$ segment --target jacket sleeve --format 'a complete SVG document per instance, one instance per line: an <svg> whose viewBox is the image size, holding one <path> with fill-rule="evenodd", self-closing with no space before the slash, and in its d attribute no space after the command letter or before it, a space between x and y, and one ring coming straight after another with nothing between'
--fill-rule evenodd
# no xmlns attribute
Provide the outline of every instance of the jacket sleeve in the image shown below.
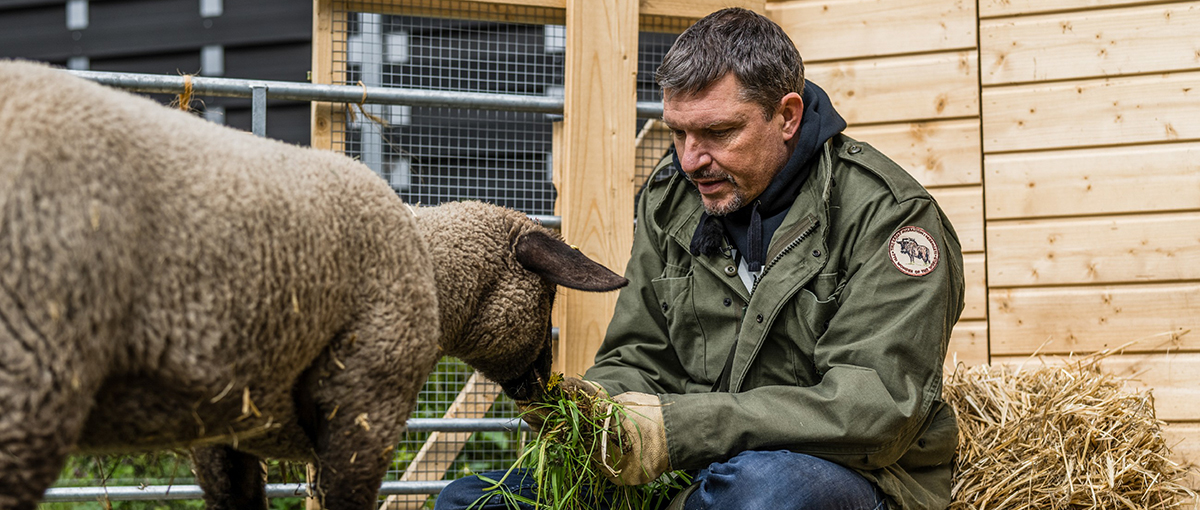
<svg viewBox="0 0 1200 510"><path fill-rule="evenodd" d="M654 394L682 393L687 376L668 336L668 326L662 314L652 313L659 305L651 282L664 273L663 240L654 238L649 223L653 220L648 213L655 195L646 189L639 200L632 252L625 276L631 282L619 294L613 317L608 327L605 339L597 353L594 364L583 377L599 384L611 395L631 391Z"/></svg>
<svg viewBox="0 0 1200 510"><path fill-rule="evenodd" d="M839 305L813 347L812 360L818 379L813 386L763 386L736 393L674 394L662 396L672 466L679 469L699 468L746 450L785 449L829 459L852 468L872 470L896 463L931 423L941 394L942 367L950 332L962 309L963 283L960 249L956 236L932 199L926 196L884 206L866 205L842 217L840 231L853 238L844 256L845 285L837 297ZM911 276L900 271L891 259L890 240L897 228L916 225L930 234L939 247L939 265L926 276Z"/></svg>

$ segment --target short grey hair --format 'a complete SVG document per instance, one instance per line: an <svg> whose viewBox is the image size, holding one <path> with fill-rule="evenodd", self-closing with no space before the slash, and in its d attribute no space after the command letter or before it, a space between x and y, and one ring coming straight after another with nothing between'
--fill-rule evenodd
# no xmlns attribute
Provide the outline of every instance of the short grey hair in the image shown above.
<svg viewBox="0 0 1200 510"><path fill-rule="evenodd" d="M726 8L702 18L679 36L656 71L655 78L667 98L677 94L689 95L697 93L732 72L742 85L742 99L759 105L767 117L773 115L781 98L791 92L803 95L804 83L803 62L794 44L780 26L764 16L743 8Z"/></svg>

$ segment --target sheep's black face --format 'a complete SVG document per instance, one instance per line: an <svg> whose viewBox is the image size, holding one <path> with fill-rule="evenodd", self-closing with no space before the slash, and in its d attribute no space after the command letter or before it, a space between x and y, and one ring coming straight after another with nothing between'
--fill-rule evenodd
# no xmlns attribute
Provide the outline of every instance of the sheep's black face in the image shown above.
<svg viewBox="0 0 1200 510"><path fill-rule="evenodd" d="M544 389L551 374L552 352L548 345L541 352L535 360L525 372L513 379L507 381L499 382L506 395L516 401L526 401L536 399Z"/></svg>

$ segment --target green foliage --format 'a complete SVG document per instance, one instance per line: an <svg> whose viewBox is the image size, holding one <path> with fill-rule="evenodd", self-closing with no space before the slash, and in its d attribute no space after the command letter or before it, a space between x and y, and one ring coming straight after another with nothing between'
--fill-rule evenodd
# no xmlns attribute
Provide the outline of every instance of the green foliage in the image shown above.
<svg viewBox="0 0 1200 510"><path fill-rule="evenodd" d="M182 452L168 451L150 454L111 456L71 456L54 487L106 487L163 485L196 485L188 454ZM204 503L200 500L125 501L98 501L89 502L61 503L48 503L38 506L42 510L149 510L204 509ZM305 466L301 464L273 461L268 461L268 483L295 483L304 481ZM271 500L271 509L276 510L304 510L304 498L280 498Z"/></svg>
<svg viewBox="0 0 1200 510"><path fill-rule="evenodd" d="M510 492L501 480L481 479L494 484L475 504L480 504L499 493L509 508L517 508L519 503L547 510L595 510L611 508L648 510L665 507L672 495L690 484L690 477L682 471L667 473L646 485L636 486L619 486L612 483L602 472L595 459L606 457L611 461L629 450L628 438L622 438L618 424L626 411L624 406L603 395L594 397L582 393L564 392L559 385L562 375L555 375L540 399L527 407L526 413L542 420L540 429L505 475L510 477L517 468L531 468L535 481L536 498L532 499Z"/></svg>

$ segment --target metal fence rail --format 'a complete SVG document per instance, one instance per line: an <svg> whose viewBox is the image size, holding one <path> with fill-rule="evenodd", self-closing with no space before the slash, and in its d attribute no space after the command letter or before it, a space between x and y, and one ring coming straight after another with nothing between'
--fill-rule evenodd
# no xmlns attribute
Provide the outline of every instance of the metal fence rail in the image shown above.
<svg viewBox="0 0 1200 510"><path fill-rule="evenodd" d="M43 498L43 503L88 502L102 500L116 501L177 500L194 500L203 498L203 490L197 485L159 485L153 486L76 487L48 489ZM383 482L379 494L384 496L393 495L430 495L439 493L451 480L434 481ZM308 498L308 487L305 483L266 484L266 497L271 498Z"/></svg>
<svg viewBox="0 0 1200 510"><path fill-rule="evenodd" d="M203 493L199 485L150 485L146 486L82 487L61 487L47 489L43 502L82 502L106 499L113 501L154 500L185 500L202 498ZM414 418L407 421L407 432L477 432L531 430L521 419L490 418L466 419L424 419ZM438 494L450 481L383 481L379 495ZM294 498L307 497L307 483L280 483L266 485L267 498Z"/></svg>
<svg viewBox="0 0 1200 510"><path fill-rule="evenodd" d="M252 98L252 125L265 127L265 99L272 99L345 103L467 108L471 109L563 114L564 98L522 95L414 89L372 86L314 84L310 83L193 76L182 76L75 70L67 70L70 74L106 85L140 93L180 93L190 84L193 93L202 96ZM661 118L662 106L659 102L639 101L636 106L638 117Z"/></svg>

